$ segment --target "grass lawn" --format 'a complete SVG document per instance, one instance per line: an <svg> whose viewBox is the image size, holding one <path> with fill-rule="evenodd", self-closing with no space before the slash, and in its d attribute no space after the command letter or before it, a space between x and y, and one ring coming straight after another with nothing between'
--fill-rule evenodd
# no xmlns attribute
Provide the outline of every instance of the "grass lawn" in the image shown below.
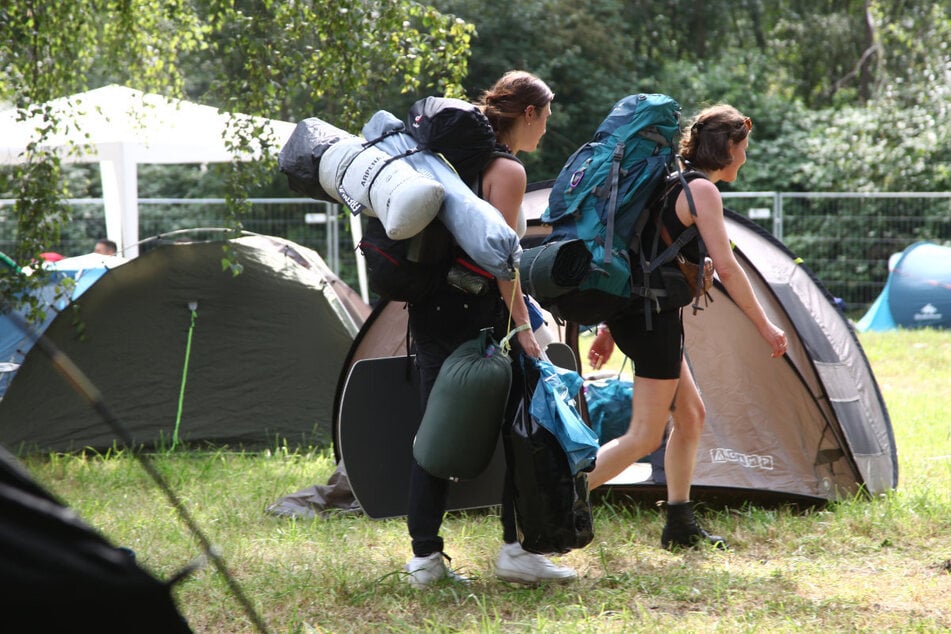
<svg viewBox="0 0 951 634"><path fill-rule="evenodd" d="M334 469L332 450L244 452L169 452L151 457L223 556L227 566L271 632L753 632L948 632L951 622L951 332L911 331L859 335L892 417L900 464L898 489L872 499L847 500L817 511L747 508L709 513L704 522L731 540L732 551L667 552L658 546L663 517L654 506L598 504L594 507L596 535L593 544L556 559L579 570L580 580L565 586L529 588L499 582L491 573L501 534L496 510L450 514L442 530L454 565L477 579L469 588L445 584L421 592L408 589L399 572L410 554L405 522L341 514L318 520L286 520L265 515L264 507L286 494L326 481ZM23 461L33 475L115 543L134 548L142 565L162 579L171 575L200 553L199 545L135 459L125 451L103 455L34 457ZM257 631L215 567L209 564L174 588L177 603L195 631L233 634Z"/></svg>

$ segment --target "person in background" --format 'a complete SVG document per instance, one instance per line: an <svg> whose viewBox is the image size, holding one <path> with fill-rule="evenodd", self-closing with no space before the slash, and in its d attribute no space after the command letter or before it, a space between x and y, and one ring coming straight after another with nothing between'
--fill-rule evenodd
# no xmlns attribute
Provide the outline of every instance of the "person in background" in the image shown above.
<svg viewBox="0 0 951 634"><path fill-rule="evenodd" d="M105 255L116 255L117 251L117 245L114 241L103 238L97 241L94 247L93 253Z"/></svg>
<svg viewBox="0 0 951 634"><path fill-rule="evenodd" d="M694 547L704 542L722 549L728 548L726 540L701 528L695 519L690 491L705 414L704 404L683 355L684 338L681 308L653 315L653 330L647 331L643 314L634 307L600 327L587 357L593 368L600 369L613 352L615 344L633 361L635 382L629 431L599 448L594 470L588 475L589 488L600 486L660 446L669 418L673 423L664 454L667 483L666 523L660 536L663 548ZM699 172L704 178L691 179L689 186L696 205L696 218L692 217L683 188L677 185L660 214L673 239L695 223L721 283L745 316L750 319L776 359L786 353L787 340L783 331L770 320L754 294L750 282L733 253L725 225L722 200L716 182L733 182L745 161L752 121L730 105L720 104L702 110L682 138L680 150L684 169ZM690 260L699 261L700 251L695 237L681 252ZM653 236L645 234L643 244L649 244Z"/></svg>
<svg viewBox="0 0 951 634"><path fill-rule="evenodd" d="M470 295L446 285L424 301L409 305L409 326L415 342L423 410L443 362L461 344L476 337L483 328L492 327L497 341L507 334L510 312L512 328L517 331L511 353L513 377L506 415L511 418L522 397L519 387L522 383L518 357L522 353L538 359L542 352L530 326L529 309L517 280L502 280L486 295ZM496 154L481 175L477 193L503 214L507 224L517 231L527 177L523 164L516 158L517 153L534 151L546 129L554 94L543 81L528 72L510 70L482 95L479 104L495 131L497 142ZM446 567L443 540L439 533L446 508L449 481L430 474L413 461L407 522L414 556L405 567L410 585L418 589L444 578L463 582L468 581ZM543 556L525 551L518 542L511 478L506 474L501 510L503 544L496 560L496 575L503 580L528 584L575 579L577 575L573 569L556 565Z"/></svg>

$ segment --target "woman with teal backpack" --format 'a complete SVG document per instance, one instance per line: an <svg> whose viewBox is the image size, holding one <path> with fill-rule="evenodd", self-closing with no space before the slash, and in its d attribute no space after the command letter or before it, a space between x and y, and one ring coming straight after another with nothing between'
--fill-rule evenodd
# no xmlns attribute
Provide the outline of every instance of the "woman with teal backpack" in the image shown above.
<svg viewBox="0 0 951 634"><path fill-rule="evenodd" d="M694 516L690 490L705 413L703 402L684 357L682 309L673 309L652 315L653 329L646 328L641 302L634 302L627 312L607 322L598 332L587 359L596 370L609 358L616 344L633 361L635 378L630 426L625 434L603 445L597 455L595 469L587 476L591 490L620 474L625 468L660 447L669 418L673 423L665 451L665 471L667 482L667 520L660 539L664 548L691 547L704 543L723 549L728 547L725 539L701 529ZM674 240L695 223L721 284L746 317L754 323L774 358L785 355L787 341L784 332L770 321L732 251L724 220L721 194L714 183L734 181L745 160L752 122L734 107L722 104L702 109L682 138L680 150L685 172L695 172L688 185L696 207L696 217L692 216L686 193L680 185L670 192L660 218ZM687 259L697 262L701 251L695 237L680 251ZM645 229L644 244L653 238Z"/></svg>
<svg viewBox="0 0 951 634"><path fill-rule="evenodd" d="M493 328L496 340L504 338L509 328L517 330L512 351L513 381L508 400L507 416L512 416L521 399L519 353L538 358L543 353L529 325L530 316L517 279L513 281L498 280L496 285L483 295L469 294L447 283L426 299L409 305L409 323L414 342L424 411L440 369L447 358L460 345L478 336L484 328ZM478 193L501 213L510 227L517 231L520 224L521 205L527 182L524 166L516 157L517 153L534 151L546 129L553 93L543 81L526 71L509 71L481 96L479 104L494 129L499 146L495 157L482 171ZM424 588L443 578L465 583L465 578L447 568L440 528L445 511L449 481L431 474L414 461L412 468L407 522L414 556L405 567L408 581L413 588ZM527 584L574 579L577 573L570 568L557 566L545 557L523 550L518 541L511 482L508 475L502 501L503 544L496 562L496 574L500 579Z"/></svg>

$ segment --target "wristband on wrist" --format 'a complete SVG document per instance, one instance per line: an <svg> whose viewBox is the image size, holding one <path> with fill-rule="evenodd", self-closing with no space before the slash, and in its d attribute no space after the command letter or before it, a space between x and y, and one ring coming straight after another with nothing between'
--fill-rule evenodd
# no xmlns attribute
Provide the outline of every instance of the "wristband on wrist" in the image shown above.
<svg viewBox="0 0 951 634"><path fill-rule="evenodd" d="M522 331L531 329L531 323L525 323L515 327L509 334L509 336L516 334Z"/></svg>
<svg viewBox="0 0 951 634"><path fill-rule="evenodd" d="M507 354L511 348L511 344L509 342L511 338L516 336L519 332L531 329L531 323L525 323L512 329L503 339L500 344L503 351Z"/></svg>

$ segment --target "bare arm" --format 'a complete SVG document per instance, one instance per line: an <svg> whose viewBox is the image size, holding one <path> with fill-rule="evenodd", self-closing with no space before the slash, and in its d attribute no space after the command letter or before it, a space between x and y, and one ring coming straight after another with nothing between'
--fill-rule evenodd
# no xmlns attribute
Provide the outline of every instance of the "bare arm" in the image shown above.
<svg viewBox="0 0 951 634"><path fill-rule="evenodd" d="M737 260L731 246L724 219L722 200L719 191L713 183L704 179L698 179L690 183L690 190L693 196L697 211L696 224L720 280L736 304L756 327L760 335L771 347L773 357L783 356L787 344L784 332L769 320L762 306L757 299L747 276ZM677 202L677 213L682 222L688 219L692 220L685 194L681 193Z"/></svg>
<svg viewBox="0 0 951 634"><path fill-rule="evenodd" d="M487 202L500 211L508 225L516 230L519 211L527 184L527 177L523 166L515 161L502 158L493 161L483 176L483 195ZM513 328L530 323L528 311L518 278L514 280L497 280L499 290L511 314ZM534 333L529 328L519 332L516 336L523 351L530 357L537 358L541 357L541 349L535 338Z"/></svg>

